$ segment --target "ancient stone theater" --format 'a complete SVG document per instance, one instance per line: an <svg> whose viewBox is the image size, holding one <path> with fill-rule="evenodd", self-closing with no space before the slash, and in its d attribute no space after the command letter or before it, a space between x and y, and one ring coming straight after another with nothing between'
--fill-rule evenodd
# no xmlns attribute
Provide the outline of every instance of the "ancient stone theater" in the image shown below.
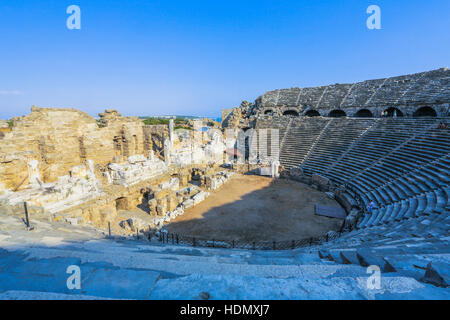
<svg viewBox="0 0 450 320"><path fill-rule="evenodd" d="M241 106L223 111L222 123L207 119L184 120L152 125L137 117L124 117L116 110L107 110L95 117L74 109L32 107L28 115L0 121L0 266L12 266L0 272L0 299L65 299L69 298L92 299L116 298L141 299L447 299L450 276L449 234L450 164L450 70L442 69L349 84L335 84L321 87L280 89L267 92L251 103L244 101ZM78 265L83 275L80 290L66 285L69 265ZM372 274L381 276L368 285Z"/></svg>

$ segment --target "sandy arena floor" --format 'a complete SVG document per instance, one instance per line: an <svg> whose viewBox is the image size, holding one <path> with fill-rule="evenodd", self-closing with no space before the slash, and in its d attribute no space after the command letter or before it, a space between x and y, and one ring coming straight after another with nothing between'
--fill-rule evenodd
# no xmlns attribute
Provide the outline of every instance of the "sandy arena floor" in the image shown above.
<svg viewBox="0 0 450 320"><path fill-rule="evenodd" d="M195 207L186 210L185 214L165 226L169 232L201 238L222 240L265 241L298 240L310 237L323 235L330 230L339 230L343 220L314 215L314 207L315 203L332 206L339 207L337 202L329 198L325 194L300 183L283 179L277 180L259 176L247 175L236 175L218 190L213 192L207 199Z"/></svg>

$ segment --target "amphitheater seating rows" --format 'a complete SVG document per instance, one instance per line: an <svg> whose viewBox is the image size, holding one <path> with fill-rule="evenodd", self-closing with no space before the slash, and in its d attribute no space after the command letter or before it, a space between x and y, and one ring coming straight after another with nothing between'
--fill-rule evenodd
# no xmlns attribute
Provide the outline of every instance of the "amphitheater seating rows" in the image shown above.
<svg viewBox="0 0 450 320"><path fill-rule="evenodd" d="M413 84L411 88L398 102L402 104L406 104L411 101L415 101L417 103L431 103L435 102L435 96L441 93L441 89L448 90L448 82L445 88L440 86L440 79L448 79L448 70L442 69L427 72ZM449 91L445 91L447 96Z"/></svg>
<svg viewBox="0 0 450 320"><path fill-rule="evenodd" d="M352 84L336 84L327 87L319 103L320 106L324 108L328 108L332 109L336 106L339 106L348 94L350 89L352 88Z"/></svg>
<svg viewBox="0 0 450 320"><path fill-rule="evenodd" d="M292 88L294 89L283 91L281 91L278 97L277 104L278 105L289 105L293 102L291 101L296 101L300 93L301 95L301 89L299 88Z"/></svg>
<svg viewBox="0 0 450 320"><path fill-rule="evenodd" d="M376 209L371 213L367 213L358 221L358 228L367 228L424 216L448 216L450 196L450 134L448 130L437 129L437 125L442 119L430 118L410 119L406 118L388 119L355 119L341 118L337 119L316 118L312 119L291 119L287 132L283 132L283 143L280 156L281 164L288 169L297 166L301 166L308 177L317 172L331 179L336 186L344 185L349 189L342 194L348 203L365 208L372 200L376 203ZM272 122L282 126L282 120L268 120L264 123L264 127L270 127ZM363 202L358 203L357 197Z"/></svg>
<svg viewBox="0 0 450 320"><path fill-rule="evenodd" d="M376 164L394 150L414 137L414 135L420 135L437 121L431 119L431 125L429 119L415 121L410 119L378 119L375 124L360 137L340 160L332 165L325 174L330 175L337 183L341 184L367 169Z"/></svg>
<svg viewBox="0 0 450 320"><path fill-rule="evenodd" d="M295 104L295 102L297 102L300 104L316 107L319 103L326 89L326 87L316 87L314 88L303 88L301 94L296 101L292 100L290 103L291 106Z"/></svg>
<svg viewBox="0 0 450 320"><path fill-rule="evenodd" d="M386 79L379 79L377 80L371 80L354 84L353 88L351 89L346 98L342 101L341 106L364 106L368 103L380 86L384 83Z"/></svg>
<svg viewBox="0 0 450 320"><path fill-rule="evenodd" d="M315 108L334 109L338 107L385 107L389 105L414 105L439 103L448 100L450 90L449 79L449 70L445 68L436 70L396 77L365 81L353 84L338 84L327 86L308 88L296 88L277 90L268 92L258 98L257 103L259 107L275 107L280 106L295 107L301 105Z"/></svg>
<svg viewBox="0 0 450 320"><path fill-rule="evenodd" d="M284 140L283 145L281 145L282 150L280 156L280 162L287 168L298 166L308 154L323 131L331 121L327 119L311 119L307 121L299 121L292 123L290 128Z"/></svg>
<svg viewBox="0 0 450 320"><path fill-rule="evenodd" d="M266 136L267 138L266 146L267 148L267 154L268 158L272 159L274 157L278 158L280 151L280 144L285 136L286 132L290 126L290 123L295 120L291 118L281 117L273 117L275 118L270 117L263 117L259 119L255 127L257 133L259 129L270 129L274 129L278 130L279 143L273 146L271 141L272 137L272 134L270 130L267 130ZM260 144L260 140L259 135L254 136L258 141L258 149Z"/></svg>
<svg viewBox="0 0 450 320"><path fill-rule="evenodd" d="M377 89L373 97L367 103L371 105L395 105L400 99L403 95L409 91L416 82L418 80L423 77L424 73L417 73L419 74L389 78L384 82L382 86Z"/></svg>
<svg viewBox="0 0 450 320"><path fill-rule="evenodd" d="M305 172L306 173L313 174L311 172L322 173L344 153L360 135L370 128L373 124L374 120L369 119L357 121L353 121L350 119L332 119L329 124L315 144L309 156L303 161L302 166Z"/></svg>

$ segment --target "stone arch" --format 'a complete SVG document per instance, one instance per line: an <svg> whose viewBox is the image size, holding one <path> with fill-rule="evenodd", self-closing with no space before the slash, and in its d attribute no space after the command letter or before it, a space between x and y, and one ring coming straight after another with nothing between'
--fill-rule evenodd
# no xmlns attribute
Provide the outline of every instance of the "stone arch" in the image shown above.
<svg viewBox="0 0 450 320"><path fill-rule="evenodd" d="M310 109L312 110L308 110L305 114L305 116L310 117L319 117L320 115L320 113L316 110Z"/></svg>
<svg viewBox="0 0 450 320"><path fill-rule="evenodd" d="M125 197L120 197L115 200L116 205L116 209L119 210L128 210L128 199Z"/></svg>
<svg viewBox="0 0 450 320"><path fill-rule="evenodd" d="M271 109L268 109L264 111L264 115L273 115L274 113L275 112Z"/></svg>
<svg viewBox="0 0 450 320"><path fill-rule="evenodd" d="M425 107L421 107L416 110L413 115L413 117L437 117L437 113L432 107L426 106Z"/></svg>
<svg viewBox="0 0 450 320"><path fill-rule="evenodd" d="M393 117L396 112L396 117L402 117L404 116L403 112L399 109L394 107L391 107L383 111L386 113L387 111L387 117Z"/></svg>
<svg viewBox="0 0 450 320"><path fill-rule="evenodd" d="M287 110L283 112L283 116L285 116L298 117L299 115L299 113L295 110Z"/></svg>
<svg viewBox="0 0 450 320"><path fill-rule="evenodd" d="M357 110L359 111L355 113L355 117L367 118L371 118L373 117L373 113L368 109L359 109L361 110Z"/></svg>
<svg viewBox="0 0 450 320"><path fill-rule="evenodd" d="M334 109L336 110L332 110L329 114L329 117L337 118L340 117L345 117L347 116L345 112L345 111L338 109Z"/></svg>

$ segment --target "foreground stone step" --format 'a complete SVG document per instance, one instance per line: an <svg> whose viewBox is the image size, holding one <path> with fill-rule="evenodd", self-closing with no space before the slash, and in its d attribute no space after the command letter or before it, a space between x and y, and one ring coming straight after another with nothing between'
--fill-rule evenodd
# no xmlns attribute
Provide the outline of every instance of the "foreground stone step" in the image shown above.
<svg viewBox="0 0 450 320"><path fill-rule="evenodd" d="M307 275L311 278L317 278L333 276L347 272L356 275L363 275L365 270L359 267L350 265L346 266L320 264L318 265L297 265L293 264L283 265L268 265L240 263L237 262L229 263L211 260L205 261L200 261L184 260L181 256L176 259L167 259L167 257L156 257L151 254L142 253L138 254L131 254L127 252L116 252L116 255L93 252L83 252L68 250L44 249L32 248L27 256L27 260L32 260L36 268L40 269L39 264L45 265L50 264L55 266L59 263L57 259L61 259L61 265L66 266L78 261L80 266L83 270L84 265L88 265L88 272L91 265L103 267L106 265L110 268L148 270L164 273L178 275L188 275L193 273L208 274L241 275L281 278L295 277ZM21 268L20 265L12 268L12 272L16 272L17 268ZM25 270L20 270L17 274L21 274Z"/></svg>
<svg viewBox="0 0 450 320"><path fill-rule="evenodd" d="M254 277L211 275L204 275L194 274L189 276L175 279L163 279L158 281L150 296L150 299L201 299L201 293L208 293L210 299L235 299L244 300L289 299L301 300L306 299L332 300L341 299L446 299L450 297L448 290L421 283L414 279L406 277L381 277L381 288L372 290L367 287L367 276L359 277L344 276L340 277L319 279L310 279L306 277L283 279L278 279Z"/></svg>

